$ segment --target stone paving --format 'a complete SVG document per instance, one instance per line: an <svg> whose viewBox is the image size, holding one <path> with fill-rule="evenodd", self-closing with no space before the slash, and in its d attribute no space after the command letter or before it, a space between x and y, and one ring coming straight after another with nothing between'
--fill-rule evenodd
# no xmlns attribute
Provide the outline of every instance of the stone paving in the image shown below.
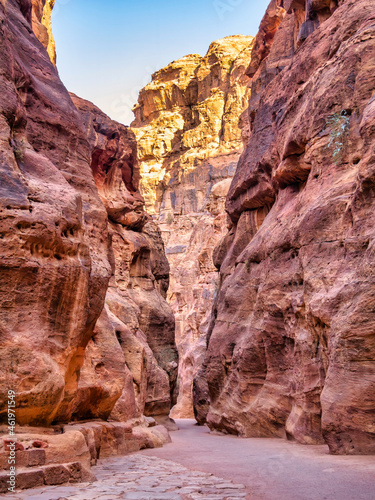
<svg viewBox="0 0 375 500"><path fill-rule="evenodd" d="M15 494L5 495L0 497L9 500L114 500L118 499L135 500L230 500L251 498L244 485L234 483L207 473L190 470L181 465L171 461L142 455L129 455L100 461L98 466L92 469L98 481L91 483L85 483L63 486L47 486L37 489L25 490Z"/></svg>

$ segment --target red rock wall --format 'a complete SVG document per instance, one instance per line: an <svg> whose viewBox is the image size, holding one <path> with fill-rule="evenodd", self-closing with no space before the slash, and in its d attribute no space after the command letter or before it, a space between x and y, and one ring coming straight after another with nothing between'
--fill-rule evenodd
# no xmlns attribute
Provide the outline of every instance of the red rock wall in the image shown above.
<svg viewBox="0 0 375 500"><path fill-rule="evenodd" d="M134 135L129 128L113 121L91 103L72 95L73 102L80 112L91 147L91 166L101 199L107 210L113 254L111 258L113 273L108 289L104 308L85 353L85 360L81 373L73 418L78 420L93 418L113 419L123 421L147 415L168 415L171 407L176 402L176 387L178 356L175 344L175 323L173 314L165 299L169 281L169 269L160 232L149 216L144 211L144 202L138 190L139 172Z"/></svg>
<svg viewBox="0 0 375 500"><path fill-rule="evenodd" d="M327 442L332 453L375 453L375 353L374 272L375 114L374 97L375 41L375 6L371 0L345 0L340 2L306 1L271 2L270 9L279 8L276 18L268 11L256 41L248 73L253 76L250 106L251 137L240 161L227 198L227 207L233 226L215 252L215 261L221 272L221 285L215 305L204 366L194 383L195 412L199 421L207 421L210 427L245 436L285 436L303 443Z"/></svg>
<svg viewBox="0 0 375 500"><path fill-rule="evenodd" d="M99 197L90 168L90 148L79 115L42 45L31 32L29 19L30 3L11 0L0 4L1 31L0 128L0 198L1 202L0 223L0 281L1 297L0 312L1 360L0 386L1 420L6 420L5 400L8 389L14 389L17 394L17 418L19 424L43 425L57 419L68 420L73 410L71 404L77 389L78 374L83 361L84 351L103 306L111 268L108 258L109 246L106 211Z"/></svg>
<svg viewBox="0 0 375 500"><path fill-rule="evenodd" d="M0 84L0 156L0 339L0 420L7 422L7 390L15 390L17 424L39 426L91 418L114 419L122 421L147 415L167 415L176 398L175 392L178 356L174 342L174 317L165 300L169 279L169 268L160 234L143 209L144 202L138 191L139 171L136 158L136 144L131 132L125 127L112 121L91 103L68 94L40 41L41 19L46 1L11 0L0 4L1 31Z"/></svg>
<svg viewBox="0 0 375 500"><path fill-rule="evenodd" d="M170 285L167 299L176 317L176 341L179 352L179 393L177 405L172 409L171 416L175 418L193 418L192 381L201 366L206 347L206 338L209 325L213 299L219 284L219 274L212 261L213 249L227 231L225 208L225 198L248 132L247 107L249 92L248 85L249 79L245 74L253 45L254 37L237 35L217 40L211 43L205 56L189 55L171 63L154 74L151 82L140 91L138 103L134 108L136 118L131 127L137 139L139 157L141 168L141 191L145 198L147 210L154 215L162 234L170 267Z"/></svg>

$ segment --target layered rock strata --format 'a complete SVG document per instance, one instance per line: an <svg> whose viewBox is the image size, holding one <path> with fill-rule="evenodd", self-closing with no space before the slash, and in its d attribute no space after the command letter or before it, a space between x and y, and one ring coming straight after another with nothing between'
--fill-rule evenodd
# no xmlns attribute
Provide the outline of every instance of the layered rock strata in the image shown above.
<svg viewBox="0 0 375 500"><path fill-rule="evenodd" d="M375 408L374 263L375 111L374 102L375 12L370 0L342 0L337 2L272 1L257 36L248 74L252 76L252 92L249 107L251 134L230 188L226 205L233 226L215 251L215 262L221 273L221 284L214 308L204 365L194 384L195 413L200 422L207 421L210 427L245 436L285 436L303 443L327 442L332 453L375 453Z"/></svg>
<svg viewBox="0 0 375 500"><path fill-rule="evenodd" d="M146 200L147 211L153 214L162 232L171 269L171 279L168 298L176 317L176 335L180 356L179 377L180 381L179 402L171 414L176 417L192 417L192 380L202 362L213 299L218 287L219 276L212 262L212 250L226 232L226 221L224 202L242 147L242 139L248 135L248 124L245 111L249 95L248 78L245 74L253 43L253 38L244 36L230 36L212 43L205 57L190 55L176 61L154 74L151 81L140 93L138 104L134 107L135 118L132 128L137 140L141 175L140 188Z"/></svg>
<svg viewBox="0 0 375 500"><path fill-rule="evenodd" d="M109 418L124 421L144 415L168 415L171 407L176 402L176 388L178 357L174 339L175 323L172 311L165 299L169 282L169 267L160 233L156 225L143 210L144 202L138 191L139 170L134 136L128 128L111 120L95 106L89 102L72 95L73 101L81 115L91 147L91 167L100 196L107 210L113 253L112 267L114 273L109 283L104 308L85 353L85 361L82 369L74 418Z"/></svg>
<svg viewBox="0 0 375 500"><path fill-rule="evenodd" d="M107 224L107 213L100 199L90 167L90 148L78 113L42 45L30 31L30 3L10 1L0 7L2 25L1 42L1 82L0 103L1 137L0 187L1 209L0 234L1 290L0 325L2 365L0 379L1 421L7 421L6 405L8 389L15 390L17 397L17 418L20 425L47 425L56 420L70 420L73 411L72 402L77 390L79 371L83 362L83 354L104 304L105 295L111 273L109 258L110 249Z"/></svg>
<svg viewBox="0 0 375 500"><path fill-rule="evenodd" d="M8 426L8 390L15 394L19 467L42 467L22 476L20 487L29 487L35 478L52 485L50 465L66 461L55 475L74 481L85 476L74 472L76 461L86 468L74 446L64 456L69 422L96 419L96 423L76 424L75 431L93 460L99 455L137 450L142 447L160 445L168 440L166 429L157 426L151 415L166 417L175 401L178 356L174 341L174 320L172 311L165 300L169 270L160 233L143 209L144 202L137 189L139 176L134 138L128 129L112 121L92 104L70 95L62 84L46 50L50 46L47 27L52 1L9 0L0 4L1 33L0 86L0 339L0 421L1 425L0 456L1 467L5 464L9 445ZM39 436L57 434L52 442ZM45 444L47 456L40 450L39 441Z"/></svg>

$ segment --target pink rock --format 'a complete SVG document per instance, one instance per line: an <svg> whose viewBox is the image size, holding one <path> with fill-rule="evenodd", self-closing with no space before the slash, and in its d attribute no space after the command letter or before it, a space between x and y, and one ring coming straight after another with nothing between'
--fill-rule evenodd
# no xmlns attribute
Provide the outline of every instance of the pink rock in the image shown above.
<svg viewBox="0 0 375 500"><path fill-rule="evenodd" d="M32 442L32 446L35 448L48 448L48 443L40 440L36 440Z"/></svg>
<svg viewBox="0 0 375 500"><path fill-rule="evenodd" d="M234 225L215 253L215 260L221 272L222 282L214 309L212 325L208 335L209 343L202 369L195 381L195 410L200 422L207 420L209 427L245 436L274 436L287 437L308 444L326 441L332 453L375 453L374 330L374 253L375 129L373 60L375 56L373 17L373 2L369 0L347 0L339 2L310 2L294 1L284 5L286 11L276 33L272 27L266 52L254 48L250 108L251 135L232 182L225 205ZM254 47L260 47L268 28L266 19Z"/></svg>

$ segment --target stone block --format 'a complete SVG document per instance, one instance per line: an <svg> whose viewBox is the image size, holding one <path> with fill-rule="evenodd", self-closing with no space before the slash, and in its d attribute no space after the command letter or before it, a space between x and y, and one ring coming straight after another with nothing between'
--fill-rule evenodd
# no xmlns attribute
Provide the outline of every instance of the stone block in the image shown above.
<svg viewBox="0 0 375 500"><path fill-rule="evenodd" d="M42 469L32 469L28 470L18 470L16 476L16 489L25 489L34 488L40 486L44 484L44 475Z"/></svg>
<svg viewBox="0 0 375 500"><path fill-rule="evenodd" d="M69 483L89 482L94 482L96 479L95 475L91 471L87 469L79 462L73 462L75 463L64 464L65 468L69 471L70 477Z"/></svg>
<svg viewBox="0 0 375 500"><path fill-rule="evenodd" d="M46 461L46 453L44 449L32 449L27 451L28 462L27 465L29 467L33 467L43 465L45 465Z"/></svg>
<svg viewBox="0 0 375 500"><path fill-rule="evenodd" d="M54 465L50 466L43 467L44 479L45 484L50 485L57 485L69 482L71 476L69 470L65 466L61 465Z"/></svg>

